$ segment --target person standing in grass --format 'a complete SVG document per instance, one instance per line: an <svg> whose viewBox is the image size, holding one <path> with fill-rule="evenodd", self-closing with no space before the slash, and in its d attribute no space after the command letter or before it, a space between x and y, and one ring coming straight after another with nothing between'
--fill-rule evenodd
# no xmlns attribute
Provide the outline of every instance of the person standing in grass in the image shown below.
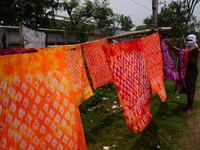
<svg viewBox="0 0 200 150"><path fill-rule="evenodd" d="M197 62L198 58L199 50L198 46L196 43L196 36L192 34L187 37L187 49L189 52L188 61L185 78L185 82L187 87L186 89L182 89L181 93L186 93L187 95L188 102L186 107L180 108L187 111L184 114L184 116L188 116L189 115L194 114L193 105L194 98L196 87L196 81L198 74ZM174 51L177 56L179 56L179 48L178 48L171 43L173 42L167 41L168 46Z"/></svg>

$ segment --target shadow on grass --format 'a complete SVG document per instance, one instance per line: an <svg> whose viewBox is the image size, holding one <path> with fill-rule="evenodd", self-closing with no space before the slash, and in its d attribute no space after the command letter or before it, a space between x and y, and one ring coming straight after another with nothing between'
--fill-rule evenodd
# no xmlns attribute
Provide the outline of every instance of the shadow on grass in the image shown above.
<svg viewBox="0 0 200 150"><path fill-rule="evenodd" d="M158 130L159 130L156 121L155 123L153 117L151 121L144 131L141 132L143 132L139 139L135 142L135 145L129 150L136 149L151 149L149 148L155 149L157 145L160 145L160 139L158 134ZM160 117L160 113L162 112L163 108L163 104L161 103L159 107L159 109L154 117L154 118L159 117Z"/></svg>
<svg viewBox="0 0 200 150"><path fill-rule="evenodd" d="M125 118L119 115L120 114L124 113L123 112L123 110L122 110L117 113L109 115L104 119L97 125L92 129L91 130L90 132L94 134L96 134L104 128L109 127L107 126L111 126L111 124L112 124L118 119L123 119Z"/></svg>
<svg viewBox="0 0 200 150"><path fill-rule="evenodd" d="M142 131L141 137L137 139L134 146L129 149L131 150L138 149L142 149L147 150L145 149L152 150L162 148L163 145L166 149L167 148L169 144L168 140L167 138L160 134L164 134L162 132L160 123L164 121L165 119L172 118L176 117L181 112L180 107L184 106L183 105L183 103L179 102L176 103L178 104L176 108L169 110L169 106L170 107L167 101L163 102L165 103L161 102L159 107L158 110L155 115L154 114L151 121L144 131ZM171 134L174 131L178 131L179 129L175 127L174 127L171 129L167 132ZM163 126L162 130L168 130L165 128L171 128L171 127L172 126L165 127Z"/></svg>

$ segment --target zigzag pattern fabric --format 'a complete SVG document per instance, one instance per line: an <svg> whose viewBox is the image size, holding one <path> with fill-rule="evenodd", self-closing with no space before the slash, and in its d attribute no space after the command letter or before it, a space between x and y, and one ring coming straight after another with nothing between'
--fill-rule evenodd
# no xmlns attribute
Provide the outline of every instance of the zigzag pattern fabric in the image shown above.
<svg viewBox="0 0 200 150"><path fill-rule="evenodd" d="M161 49L163 57L163 63L164 75L165 79L172 80L179 80L179 75L177 70L169 54L169 50L167 45L165 43L162 37L161 36L160 34L160 39Z"/></svg>
<svg viewBox="0 0 200 150"><path fill-rule="evenodd" d="M154 34L141 39L142 43L142 49L144 53L144 56L146 60L147 68L151 86L153 94L158 93L158 94L163 102L165 101L167 97L163 83L164 77L163 62L163 58L161 50L160 42L160 38L158 33L156 33Z"/></svg>
<svg viewBox="0 0 200 150"><path fill-rule="evenodd" d="M102 48L103 45L107 45L107 39L102 39L104 40L101 40L93 42L82 44L84 53L84 55L88 69L89 73L90 76L93 84L93 88L95 89L99 87L103 86L112 82L113 82L112 76L107 62L105 56L104 52Z"/></svg>
<svg viewBox="0 0 200 150"><path fill-rule="evenodd" d="M133 129L136 134L146 128L150 121L152 116L150 109L150 91L148 74L145 60L144 55L141 49L141 39L132 41L113 44L108 45L103 47L104 53L105 51L106 58L111 69L114 82L124 113L126 119L126 123L129 130Z"/></svg>
<svg viewBox="0 0 200 150"><path fill-rule="evenodd" d="M17 149L27 149L31 150L50 149L87 149L84 136L77 100L75 102L75 97L65 59L64 51L58 50L56 51L50 51L46 52L1 56L0 59L0 73L1 71L0 81L0 149L6 150Z"/></svg>

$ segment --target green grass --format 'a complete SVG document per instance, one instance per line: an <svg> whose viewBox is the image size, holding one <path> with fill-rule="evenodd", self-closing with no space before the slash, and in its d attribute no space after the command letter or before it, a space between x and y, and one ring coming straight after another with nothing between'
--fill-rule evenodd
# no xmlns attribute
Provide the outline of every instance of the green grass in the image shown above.
<svg viewBox="0 0 200 150"><path fill-rule="evenodd" d="M190 126L190 121L197 125L199 125L198 112L191 116L183 116L184 113L185 112L179 109L187 104L187 96L183 94L182 95L174 94L173 93L175 81L164 80L164 84L167 95L167 100L163 103L157 94L153 95L151 101L151 105L152 119L149 125L142 132L135 134L133 130L129 131L126 125L124 114L122 109L113 83L97 89L94 96L84 102L80 107L81 115L85 137L88 150L102 150L103 146L107 146L111 147L110 150L153 150L157 149L168 150L183 150L194 149L198 147L198 143L194 137L194 133ZM195 99L194 104L195 113L196 112L200 111L198 102L199 100ZM120 108L112 109L112 108L113 105L118 105ZM200 83L200 79L198 77L197 85ZM200 87L197 86L197 92L200 91ZM102 100L105 96L109 100ZM92 108L89 112L88 108ZM177 98L178 95L181 98Z"/></svg>

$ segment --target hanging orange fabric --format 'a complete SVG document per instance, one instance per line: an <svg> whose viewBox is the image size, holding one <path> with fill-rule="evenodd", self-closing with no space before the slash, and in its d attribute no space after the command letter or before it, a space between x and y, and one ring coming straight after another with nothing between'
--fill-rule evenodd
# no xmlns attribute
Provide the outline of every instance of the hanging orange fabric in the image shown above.
<svg viewBox="0 0 200 150"><path fill-rule="evenodd" d="M85 57L88 70L93 84L93 88L95 89L102 86L110 83L113 82L112 75L105 57L105 55L102 49L103 44L104 45L107 45L107 39L103 39L103 40L96 41L94 42L86 43L81 46L83 46L84 56Z"/></svg>
<svg viewBox="0 0 200 150"><path fill-rule="evenodd" d="M75 98L65 58L64 51L60 50L52 51L36 53L9 55L0 57L0 131L0 149L15 149L19 150L24 149L38 150L43 149L87 149L84 136L78 105Z"/></svg>
<svg viewBox="0 0 200 150"><path fill-rule="evenodd" d="M69 73L73 88L76 94L76 99L78 102L78 104L80 104L85 100L89 98L94 95L91 87L86 73L81 50L81 45L73 45L69 46L61 46L51 47L39 49L39 52L44 51L49 51L62 49L65 53L65 57L68 69L69 69Z"/></svg>
<svg viewBox="0 0 200 150"><path fill-rule="evenodd" d="M152 116L150 109L150 93L149 80L145 60L141 45L141 40L139 39L137 40L112 44L103 47L104 53L105 51L106 58L111 69L114 82L124 113L126 119L126 123L129 130L133 129L135 133L137 133L145 129L151 120Z"/></svg>
<svg viewBox="0 0 200 150"><path fill-rule="evenodd" d="M158 94L163 102L165 101L167 97L163 83L164 78L163 63L163 59L161 50L159 34L157 33L152 35L151 35L141 39L142 43L142 48L145 55L147 67L148 72L151 86L153 94L158 93Z"/></svg>
<svg viewBox="0 0 200 150"><path fill-rule="evenodd" d="M63 46L65 53L66 62L68 67L69 71L70 78L73 86L73 88L76 93L76 98L78 102L78 104L80 104L85 100L89 98L94 95L91 87L89 83L89 81L86 73L81 50L81 45L73 45L71 46Z"/></svg>

